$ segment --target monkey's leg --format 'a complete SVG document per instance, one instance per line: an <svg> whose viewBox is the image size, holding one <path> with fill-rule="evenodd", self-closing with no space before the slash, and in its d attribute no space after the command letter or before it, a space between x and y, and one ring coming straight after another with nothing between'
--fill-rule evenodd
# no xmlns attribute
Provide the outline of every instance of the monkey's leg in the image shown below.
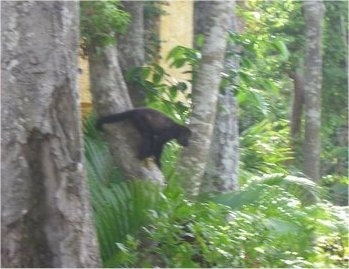
<svg viewBox="0 0 349 269"><path fill-rule="evenodd" d="M154 143L153 154L155 158L155 162L160 169L162 168L161 161L161 156L163 149L163 145L161 141L157 141L157 143Z"/></svg>
<svg viewBox="0 0 349 269"><path fill-rule="evenodd" d="M144 136L141 138L141 142L139 146L139 156L138 156L140 160L143 160L148 157L152 156L152 140L150 136Z"/></svg>
<svg viewBox="0 0 349 269"><path fill-rule="evenodd" d="M137 117L133 118L133 123L135 127L138 131L140 135L140 142L138 150L138 157L141 161L148 157L152 156L152 141L153 139L151 130L147 124L141 118Z"/></svg>
<svg viewBox="0 0 349 269"><path fill-rule="evenodd" d="M158 158L158 154L157 154L159 146L154 136L146 136L148 137L143 137L140 149L140 159L144 161L146 167L150 168L155 162L160 169L160 161Z"/></svg>
<svg viewBox="0 0 349 269"><path fill-rule="evenodd" d="M147 168L151 168L154 164L154 157L148 157L142 160L142 161Z"/></svg>

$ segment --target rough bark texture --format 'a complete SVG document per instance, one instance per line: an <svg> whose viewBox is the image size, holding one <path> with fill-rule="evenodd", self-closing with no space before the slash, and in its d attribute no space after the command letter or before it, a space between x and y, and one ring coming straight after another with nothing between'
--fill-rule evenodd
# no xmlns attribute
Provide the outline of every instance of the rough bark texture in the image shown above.
<svg viewBox="0 0 349 269"><path fill-rule="evenodd" d="M131 17L131 21L125 33L121 34L117 37L118 51L119 51L118 56L121 69L125 78L128 70L134 67L142 66L145 61L144 38L144 18L143 13L144 5L144 1L122 1L123 9L129 13ZM134 106L140 106L144 105L145 96L143 91L141 87L131 82L127 82L127 85L129 92L131 100Z"/></svg>
<svg viewBox="0 0 349 269"><path fill-rule="evenodd" d="M208 19L210 18L211 6L214 1L195 1L194 4L194 42L193 46L194 48L199 49L197 46L196 41L198 40L196 40L198 36L208 32L209 30L209 26L207 22Z"/></svg>
<svg viewBox="0 0 349 269"><path fill-rule="evenodd" d="M213 129L216 113L217 102L219 93L219 86L221 75L223 69L224 55L230 20L230 16L233 6L231 1L222 1L218 2L211 2L210 9L210 17L207 21L209 30L206 34L205 41L202 51L202 58L196 79L195 80L193 90L193 109L190 121L190 127L193 133L189 147L183 149L183 156L179 168L179 172L183 181L183 185L189 194L194 196L198 194L208 157Z"/></svg>
<svg viewBox="0 0 349 269"><path fill-rule="evenodd" d="M238 81L236 74L239 68L239 56L233 57L235 55L238 48L235 44L232 43L227 47L226 54L229 55L225 60L224 67L224 73L233 79L233 82L226 86L219 95L217 107L217 111L208 161L205 171L205 175L200 192L218 192L229 191L238 189L239 140L238 125L238 109L236 97L234 95L234 85L237 85ZM231 27L230 31L234 32L238 31L236 15L232 9L230 16L231 22ZM235 6L235 1L232 2Z"/></svg>
<svg viewBox="0 0 349 269"><path fill-rule="evenodd" d="M304 173L312 179L315 180L320 180L320 138L321 116L321 92L322 70L322 52L321 48L322 42L322 25L325 7L322 1L313 0L311 1L304 1L304 12L306 24L306 39L307 39L305 64L306 62L305 79L305 91L304 95L305 105L305 134L303 150L304 154Z"/></svg>
<svg viewBox="0 0 349 269"><path fill-rule="evenodd" d="M128 94L126 85L118 62L117 49L113 46L109 46L102 49L96 54L94 48L89 48L89 64L90 70L91 90L93 98L93 105L98 115L102 116L121 112L132 108L132 104ZM137 159L139 136L137 131L130 122L126 121L113 124L104 125L104 130L105 138L108 143L111 152L115 159L116 164L123 172L128 179L146 179L156 182L160 184L164 184L164 178L161 172L153 162L142 162Z"/></svg>
<svg viewBox="0 0 349 269"><path fill-rule="evenodd" d="M238 110L238 105L235 97L230 89L225 93L219 95L216 119L208 161L205 171L205 175L201 190L203 192L222 192L226 191L237 190L239 186L238 182L239 146L239 137L237 120Z"/></svg>
<svg viewBox="0 0 349 269"><path fill-rule="evenodd" d="M77 85L78 25L78 2L14 2L2 2L2 83L1 118L2 135L1 228L2 232L1 251L2 267L100 267L99 252L89 204L89 194L84 169Z"/></svg>
<svg viewBox="0 0 349 269"><path fill-rule="evenodd" d="M161 58L160 53L161 45L160 47L161 42L160 37L160 19L162 12L162 6L167 2L157 1L145 1L144 6L144 27L145 61L146 63L153 62L158 62Z"/></svg>
<svg viewBox="0 0 349 269"><path fill-rule="evenodd" d="M293 79L294 87L294 92L292 105L291 126L291 137L293 141L297 141L299 134L301 130L301 122L304 100L304 77L300 70L297 70L289 74L290 78Z"/></svg>

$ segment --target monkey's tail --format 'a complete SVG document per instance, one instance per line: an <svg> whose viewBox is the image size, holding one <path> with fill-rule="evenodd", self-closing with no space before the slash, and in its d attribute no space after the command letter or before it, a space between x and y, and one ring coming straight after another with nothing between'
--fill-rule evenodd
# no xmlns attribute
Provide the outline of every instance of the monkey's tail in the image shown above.
<svg viewBox="0 0 349 269"><path fill-rule="evenodd" d="M96 127L98 130L102 130L103 128L102 129L103 124L107 124L117 122L123 121L129 119L133 111L125 111L125 112L109 115L102 117L99 118L96 123Z"/></svg>

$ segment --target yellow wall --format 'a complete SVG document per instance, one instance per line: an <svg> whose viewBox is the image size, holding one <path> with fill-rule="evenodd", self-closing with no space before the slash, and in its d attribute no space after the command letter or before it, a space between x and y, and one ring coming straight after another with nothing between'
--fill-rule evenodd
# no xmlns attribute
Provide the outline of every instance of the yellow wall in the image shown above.
<svg viewBox="0 0 349 269"><path fill-rule="evenodd" d="M160 31L161 47L160 51L161 59L159 63L161 65L165 68L167 73L168 73L178 81L184 81L190 79L190 74L182 74L182 72L186 71L190 68L174 69L170 68L165 61L169 51L175 46L180 45L188 47L192 47L193 33L193 1L188 0L184 1L173 0L169 1L168 0L166 5L161 5L162 8L167 14L160 17ZM79 58L79 66L82 72L79 76L79 82L81 101L81 110L84 118L92 108L91 99L89 77L88 59Z"/></svg>
<svg viewBox="0 0 349 269"><path fill-rule="evenodd" d="M188 68L178 69L171 69L165 61L168 54L171 49L178 45L188 47L192 47L193 37L193 1L183 1L173 0L171 1L167 1L167 4L161 5L162 9L166 12L166 15L162 15L160 19L160 31L161 47L160 51L161 59L159 64L164 67L169 74L174 77L179 81L184 80L190 79L190 75L181 73L186 70L187 72Z"/></svg>
<svg viewBox="0 0 349 269"><path fill-rule="evenodd" d="M79 75L79 79L80 99L80 105L83 118L84 117L90 112L92 108L90 88L89 73L89 71L88 60L84 58L80 57L79 58L79 68L81 69L81 73Z"/></svg>

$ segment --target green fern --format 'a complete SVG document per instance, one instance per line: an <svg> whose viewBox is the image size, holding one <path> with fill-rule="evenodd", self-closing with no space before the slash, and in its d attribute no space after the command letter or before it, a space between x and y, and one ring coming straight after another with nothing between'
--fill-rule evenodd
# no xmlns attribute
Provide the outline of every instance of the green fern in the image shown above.
<svg viewBox="0 0 349 269"><path fill-rule="evenodd" d="M143 181L131 181L129 182L115 183L110 186L106 186L102 184L98 184L92 182L91 187L92 204L101 251L103 261L106 262L111 258L119 251L117 243L125 241L127 235L134 234L147 222L148 216L147 212L156 207L160 192L157 186L149 182Z"/></svg>
<svg viewBox="0 0 349 269"><path fill-rule="evenodd" d="M275 174L273 175L266 175L260 178L258 182L255 182L258 184L277 185L281 187L291 194L298 198L302 203L303 205L307 205L315 203L319 201L320 193L321 188L313 181L303 177L292 176L290 175L285 176L281 174Z"/></svg>
<svg viewBox="0 0 349 269"><path fill-rule="evenodd" d="M261 177L258 177L249 184L240 190L240 191L221 194L211 199L215 202L226 205L230 206L231 208L238 209L247 204L251 204L256 203L260 200L267 186L277 186L282 188L289 193L297 198L303 205L307 205L315 203L319 200L320 188L317 184L312 181L305 178L292 176L285 176L281 174L274 174L270 175L266 175Z"/></svg>
<svg viewBox="0 0 349 269"><path fill-rule="evenodd" d="M115 166L112 157L103 141L94 128L94 121L93 117L89 117L84 123L85 137L85 152L88 177L93 212L102 259L104 264L109 264L109 260L119 251L118 242L124 242L129 234L135 234L146 222L148 218L148 211L155 208L159 201L161 192L158 186L146 181L124 181L121 174Z"/></svg>
<svg viewBox="0 0 349 269"><path fill-rule="evenodd" d="M287 163L293 159L293 152L290 146L289 135L289 122L284 120L273 122L271 120L265 119L259 123L255 124L242 132L240 139L240 153L241 165L240 170L251 172L253 174L259 174L288 173L288 168ZM242 179L244 183L244 179Z"/></svg>

